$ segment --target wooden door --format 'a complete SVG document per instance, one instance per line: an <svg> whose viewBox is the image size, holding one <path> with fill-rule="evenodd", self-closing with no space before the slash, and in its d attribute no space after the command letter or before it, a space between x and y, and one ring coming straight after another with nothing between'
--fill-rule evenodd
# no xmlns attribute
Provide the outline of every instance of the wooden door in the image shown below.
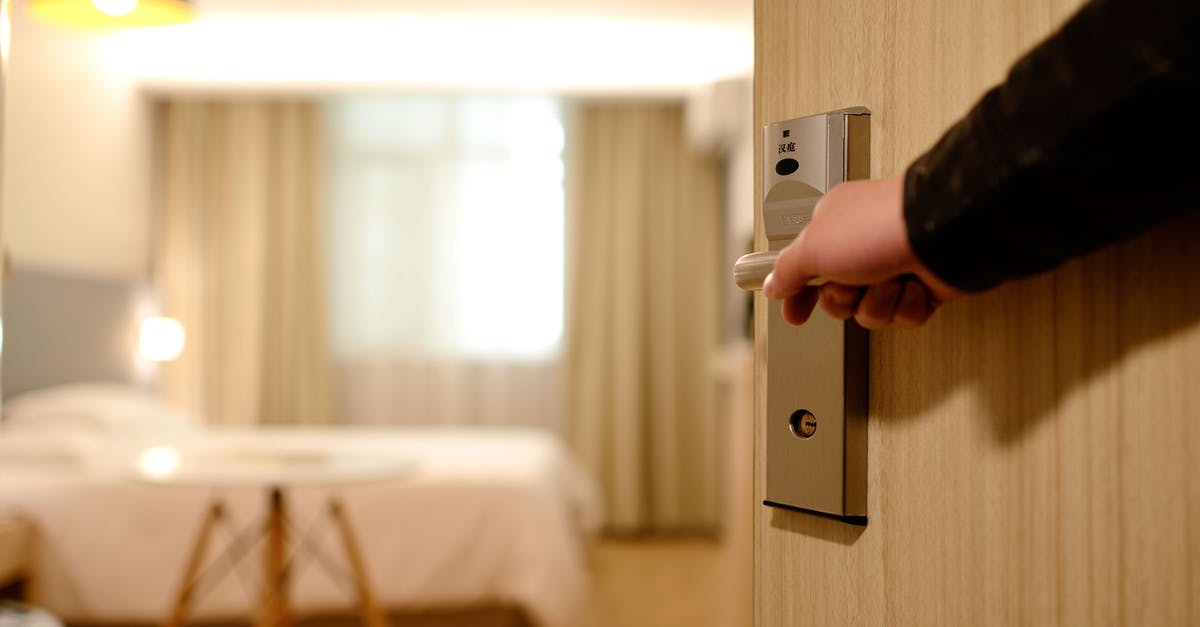
<svg viewBox="0 0 1200 627"><path fill-rule="evenodd" d="M1051 274L950 304L921 330L874 332L871 339L868 527L860 528L818 517L757 506L755 526L756 624L762 627L862 625L1200 625L1200 243L1200 215L1195 215L1069 265ZM872 176L898 174L1003 74L1020 53L1050 32L1078 6L1075 0L756 0L756 125L858 104L872 109ZM755 502L762 502L763 315L762 300L758 306Z"/></svg>

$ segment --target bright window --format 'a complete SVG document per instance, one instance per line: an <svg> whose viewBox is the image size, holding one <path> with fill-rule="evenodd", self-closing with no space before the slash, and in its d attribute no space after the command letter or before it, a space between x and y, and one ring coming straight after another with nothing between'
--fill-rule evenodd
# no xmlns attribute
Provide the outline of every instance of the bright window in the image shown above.
<svg viewBox="0 0 1200 627"><path fill-rule="evenodd" d="M332 342L337 357L344 359L405 356L452 357L534 360L556 356L563 329L563 128L559 104L550 98L457 96L349 96L332 99L329 108L330 181L329 242Z"/></svg>

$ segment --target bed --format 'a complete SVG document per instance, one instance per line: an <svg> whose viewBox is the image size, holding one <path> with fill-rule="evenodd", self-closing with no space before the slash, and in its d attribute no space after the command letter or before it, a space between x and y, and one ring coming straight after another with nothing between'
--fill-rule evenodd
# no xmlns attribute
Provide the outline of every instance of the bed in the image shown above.
<svg viewBox="0 0 1200 627"><path fill-rule="evenodd" d="M290 515L300 532L317 523L331 491L340 498L362 546L367 575L382 606L391 610L516 606L531 626L562 627L574 624L588 591L584 539L599 521L595 488L555 437L531 429L372 428L294 428L215 430L185 423L134 389L91 384L41 392L32 412L27 397L8 402L0 435L0 509L19 510L40 530L34 575L34 600L74 623L160 623L171 605L191 546L210 503L218 496L225 503L231 531L217 534L207 554L213 562L234 536L232 529L257 525L267 505L261 490L251 487L166 487L137 480L130 468L142 451L164 446L198 449L296 453L317 451L394 456L413 467L398 478L337 487L301 486L290 489ZM251 557L241 569L210 589L196 602L192 616L198 621L220 621L248 615L256 600L258 560ZM313 560L290 583L297 617L350 613L353 591L340 586ZM332 528L313 534L322 553L336 559L343 556ZM108 408L84 419L87 397L95 397L91 406Z"/></svg>
<svg viewBox="0 0 1200 627"><path fill-rule="evenodd" d="M162 487L133 479L129 464L148 448L167 445L188 449L352 454L359 450L402 460L413 468L401 478L339 487L299 487L289 491L290 517L302 531L318 520L332 489L340 499L361 545L367 576L382 606L393 616L493 615L496 608L516 622L534 627L565 627L573 624L589 588L584 544L600 519L598 490L560 440L547 432L517 428L288 428L216 430L174 413L146 393L153 385L129 358L136 336L134 321L145 306L146 288L137 282L86 277L18 266L4 289L3 418L0 422L0 510L19 510L36 524L38 535L32 598L73 623L146 624L162 622L171 606L205 513L215 497L223 500L234 530L258 524L267 506L261 488ZM199 596L189 616L203 622L243 621L257 599L259 559L251 554L242 568ZM354 592L335 582L318 563L308 562L289 581L297 617L350 614ZM345 560L333 529L317 529L313 536L322 554ZM235 534L221 531L206 554L216 560ZM466 626L466 619L439 623Z"/></svg>

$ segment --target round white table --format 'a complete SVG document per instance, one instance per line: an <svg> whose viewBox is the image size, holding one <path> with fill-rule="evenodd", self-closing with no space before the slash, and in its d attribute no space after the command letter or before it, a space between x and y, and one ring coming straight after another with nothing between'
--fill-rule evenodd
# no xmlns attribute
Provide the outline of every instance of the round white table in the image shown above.
<svg viewBox="0 0 1200 627"><path fill-rule="evenodd" d="M175 447L159 446L143 450L131 470L133 479L159 485L213 488L254 487L263 489L268 499L267 513L260 531L265 544L259 606L254 623L257 627L286 627L292 624L292 611L288 588L289 575L297 546L288 533L287 494L289 488L300 486L336 486L402 479L416 469L415 463L369 450L333 449L239 445L231 447L217 446ZM388 623L371 590L357 540L339 499L335 495L328 498L328 513L339 531L358 599L358 607L364 624L370 627L386 627ZM225 520L224 504L219 496L213 498L191 551L173 607L164 624L168 627L180 627L185 623L189 608L202 578L201 571L209 541L215 528ZM233 569L242 557L234 557Z"/></svg>

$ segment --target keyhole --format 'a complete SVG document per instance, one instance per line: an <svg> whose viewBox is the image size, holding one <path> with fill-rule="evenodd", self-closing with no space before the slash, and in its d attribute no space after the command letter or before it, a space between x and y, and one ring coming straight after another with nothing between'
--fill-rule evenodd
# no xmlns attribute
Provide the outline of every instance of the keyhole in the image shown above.
<svg viewBox="0 0 1200 627"><path fill-rule="evenodd" d="M817 420L814 414L807 410L801 409L792 413L789 420L789 424L792 431L796 436L805 439L812 437L815 433L817 426Z"/></svg>

